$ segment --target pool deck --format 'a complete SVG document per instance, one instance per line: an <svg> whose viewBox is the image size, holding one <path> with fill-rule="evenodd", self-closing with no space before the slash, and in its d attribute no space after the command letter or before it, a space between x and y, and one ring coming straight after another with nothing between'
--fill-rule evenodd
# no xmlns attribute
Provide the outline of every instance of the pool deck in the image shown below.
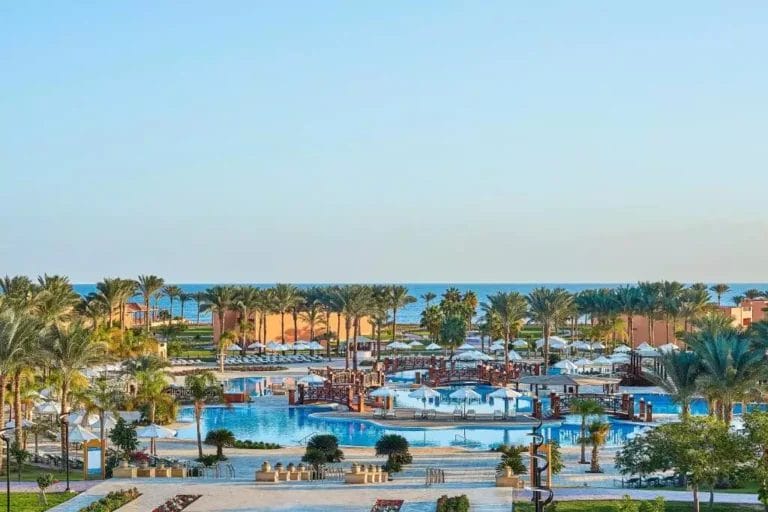
<svg viewBox="0 0 768 512"><path fill-rule="evenodd" d="M471 420L454 418L451 413L438 412L434 419L413 419L413 412L418 409L408 408L396 409L398 417L392 418L375 417L372 413L361 413L349 412L340 410L316 413L312 416L330 419L345 420L364 420L385 427L394 427L408 429L433 428L478 427L494 427L501 428L510 427L533 426L538 424L538 420L534 420L529 416L520 415L508 420L493 419L487 414L481 415L477 418ZM563 420L545 420L543 425L559 424Z"/></svg>

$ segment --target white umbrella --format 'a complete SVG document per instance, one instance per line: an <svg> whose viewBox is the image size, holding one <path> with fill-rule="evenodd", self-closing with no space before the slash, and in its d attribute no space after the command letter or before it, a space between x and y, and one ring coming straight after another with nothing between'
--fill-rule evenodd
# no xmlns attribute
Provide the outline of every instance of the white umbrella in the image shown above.
<svg viewBox="0 0 768 512"><path fill-rule="evenodd" d="M153 423L153 424L138 428L136 433L138 438L149 438L153 439L160 438L171 438L176 436L176 431Z"/></svg>
<svg viewBox="0 0 768 512"><path fill-rule="evenodd" d="M24 419L22 421L22 428L28 428L34 425L34 423L28 420ZM6 423L5 428L11 429L15 429L16 425L14 420L10 420Z"/></svg>
<svg viewBox="0 0 768 512"><path fill-rule="evenodd" d="M528 348L529 346L528 342L522 339L518 339L512 342L512 346L515 348Z"/></svg>
<svg viewBox="0 0 768 512"><path fill-rule="evenodd" d="M261 349L265 348L265 345L264 344L259 342L256 342L251 344L246 348L253 350L254 349Z"/></svg>
<svg viewBox="0 0 768 512"><path fill-rule="evenodd" d="M454 359L458 361L470 361L487 360L491 360L494 358L475 350L462 352L456 355Z"/></svg>
<svg viewBox="0 0 768 512"><path fill-rule="evenodd" d="M408 393L409 398L415 398L424 400L431 398L436 398L440 396L440 393L429 387L424 385Z"/></svg>
<svg viewBox="0 0 768 512"><path fill-rule="evenodd" d="M662 345L658 347L658 350L663 353L668 353L670 352L679 350L679 347L676 345L671 343L667 343Z"/></svg>
<svg viewBox="0 0 768 512"><path fill-rule="evenodd" d="M104 424L104 431L111 431L116 424L116 420L113 414L109 413L105 413ZM101 427L101 422L99 421L91 426L92 430L96 431L100 431Z"/></svg>
<svg viewBox="0 0 768 512"><path fill-rule="evenodd" d="M495 390L487 396L495 399L499 399L504 400L505 406L505 416L508 416L509 412L509 400L516 399L522 395L522 394L510 388L504 387Z"/></svg>
<svg viewBox="0 0 768 512"><path fill-rule="evenodd" d="M412 347L411 346L405 343L398 341L397 341L390 343L387 347L387 349L392 350L408 350Z"/></svg>
<svg viewBox="0 0 768 512"><path fill-rule="evenodd" d="M36 412L43 414L59 414L61 409L59 404L54 402L43 402L45 403L38 404L35 408Z"/></svg>
<svg viewBox="0 0 768 512"><path fill-rule="evenodd" d="M651 358L659 357L661 355L660 354L657 350L653 349L645 349L641 350L638 350L638 354L642 357Z"/></svg>
<svg viewBox="0 0 768 512"><path fill-rule="evenodd" d="M414 340L408 345L412 348L422 347L425 346L421 342Z"/></svg>
<svg viewBox="0 0 768 512"><path fill-rule="evenodd" d="M300 341L294 344L293 343L292 349L298 351L310 350L310 348L308 344Z"/></svg>
<svg viewBox="0 0 768 512"><path fill-rule="evenodd" d="M493 343L489 348L490 351L495 351L493 352L499 351L503 351L505 347L504 346L503 344L497 344Z"/></svg>
<svg viewBox="0 0 768 512"><path fill-rule="evenodd" d="M298 382L304 384L312 386L321 385L326 382L327 379L319 375L315 374L309 374L301 378L300 378Z"/></svg>
<svg viewBox="0 0 768 512"><path fill-rule="evenodd" d="M90 426L97 422L99 418L94 414L87 414L83 411L76 411L70 413L67 418L69 423L72 424L85 425Z"/></svg>
<svg viewBox="0 0 768 512"><path fill-rule="evenodd" d="M582 358L575 361L574 360L574 364L579 367L583 367L588 366L592 364L591 360L584 358Z"/></svg>
<svg viewBox="0 0 768 512"><path fill-rule="evenodd" d="M311 341L308 346L309 346L310 350L323 350L324 348L322 344L321 344L316 341Z"/></svg>
<svg viewBox="0 0 768 512"><path fill-rule="evenodd" d="M631 348L627 346L622 344L614 348L614 353L626 353L631 351Z"/></svg>
<svg viewBox="0 0 768 512"><path fill-rule="evenodd" d="M68 432L68 439L70 443L83 443L92 440L99 439L99 437L84 428L80 425L75 424L70 426Z"/></svg>
<svg viewBox="0 0 768 512"><path fill-rule="evenodd" d="M273 351L280 351L284 350L284 346L281 344L273 341L268 343L267 342L266 348Z"/></svg>
<svg viewBox="0 0 768 512"><path fill-rule="evenodd" d="M609 366L613 364L613 361L603 356L602 356L593 360L591 364L595 366Z"/></svg>
<svg viewBox="0 0 768 512"><path fill-rule="evenodd" d="M636 350L640 351L643 350L655 350L653 346L646 342L644 342L638 346Z"/></svg>
<svg viewBox="0 0 768 512"><path fill-rule="evenodd" d="M425 347L425 349L430 351L435 350L441 350L442 348L441 346L435 343L431 343Z"/></svg>
<svg viewBox="0 0 768 512"><path fill-rule="evenodd" d="M592 350L603 350L605 349L605 345L599 342L596 342L591 345Z"/></svg>
<svg viewBox="0 0 768 512"><path fill-rule="evenodd" d="M460 351L471 350L475 350L475 347L472 345L468 343L465 343L456 348Z"/></svg>
<svg viewBox="0 0 768 512"><path fill-rule="evenodd" d="M449 395L449 398L458 400L462 400L464 405L464 414L466 417L466 410L467 402L471 400L479 400L482 396L471 388L460 388Z"/></svg>
<svg viewBox="0 0 768 512"><path fill-rule="evenodd" d="M396 397L397 393L396 390L387 386L382 386L371 392L369 396L376 398Z"/></svg>
<svg viewBox="0 0 768 512"><path fill-rule="evenodd" d="M571 361L567 359L558 362L553 365L553 367L560 369L564 369L570 371L577 369L577 365L575 364Z"/></svg>
<svg viewBox="0 0 768 512"><path fill-rule="evenodd" d="M568 342L565 340L556 336L549 337L549 345L550 349L558 350L562 350L568 347ZM545 343L544 337L536 341L536 348L542 348Z"/></svg>
<svg viewBox="0 0 768 512"><path fill-rule="evenodd" d="M515 351L510 349L508 357L510 361L518 361L522 360L522 357Z"/></svg>
<svg viewBox="0 0 768 512"><path fill-rule="evenodd" d="M571 345L573 348L581 350L591 350L591 346L588 342L584 341L574 341Z"/></svg>
<svg viewBox="0 0 768 512"><path fill-rule="evenodd" d="M227 351L241 351L242 349L239 345L235 344L231 344L227 347Z"/></svg>

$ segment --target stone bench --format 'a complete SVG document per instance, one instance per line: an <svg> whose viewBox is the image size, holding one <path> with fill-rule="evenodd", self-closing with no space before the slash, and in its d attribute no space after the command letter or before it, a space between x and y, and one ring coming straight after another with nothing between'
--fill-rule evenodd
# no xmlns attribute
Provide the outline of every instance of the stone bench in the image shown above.
<svg viewBox="0 0 768 512"><path fill-rule="evenodd" d="M495 483L496 487L510 487L520 489L524 488L524 482L522 478L518 475L513 474L511 468L505 467L502 474L496 476Z"/></svg>

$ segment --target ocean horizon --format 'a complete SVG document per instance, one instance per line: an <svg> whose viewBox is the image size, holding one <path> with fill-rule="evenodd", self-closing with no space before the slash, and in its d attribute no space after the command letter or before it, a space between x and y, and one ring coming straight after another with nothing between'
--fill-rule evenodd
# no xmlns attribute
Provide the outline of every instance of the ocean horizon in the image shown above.
<svg viewBox="0 0 768 512"><path fill-rule="evenodd" d="M428 292L435 293L438 297L448 288L455 287L463 293L470 290L476 293L480 302L485 301L487 296L499 292L516 291L525 295L535 288L542 286L555 288L560 287L570 292L575 293L588 289L603 288L615 288L623 285L635 283L541 283L383 283L387 284L401 284L408 287L410 294L417 298L416 302L409 305L398 311L398 323L417 324L420 320L420 315L425 305L422 296ZM248 285L264 288L273 286L277 283L167 283L178 285L185 293L195 293L216 285L234 284L239 285ZM722 304L731 304L731 298L736 295L742 295L745 290L752 289L764 290L768 289L768 283L727 283L732 289L722 296ZM84 296L96 290L95 283L80 283L73 285L76 292ZM197 312L195 302L185 304L184 318L191 320L197 320ZM301 288L352 283L292 283ZM177 299L173 305L172 316L181 316L181 305ZM167 297L162 297L158 302L160 309L169 309L170 302ZM210 313L200 315L201 322L211 322ZM706 283L710 286L715 283Z"/></svg>

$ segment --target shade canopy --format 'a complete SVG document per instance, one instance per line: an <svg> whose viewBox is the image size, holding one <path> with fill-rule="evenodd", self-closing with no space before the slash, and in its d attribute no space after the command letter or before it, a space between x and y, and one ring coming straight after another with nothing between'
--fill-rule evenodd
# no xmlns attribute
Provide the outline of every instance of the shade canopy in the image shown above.
<svg viewBox="0 0 768 512"><path fill-rule="evenodd" d="M460 388L453 392L449 394L449 398L457 400L477 400L481 399L481 395L475 391L471 388Z"/></svg>
<svg viewBox="0 0 768 512"><path fill-rule="evenodd" d="M412 348L416 348L425 346L419 341L415 340L411 342L410 341L409 346Z"/></svg>
<svg viewBox="0 0 768 512"><path fill-rule="evenodd" d="M104 422L104 430L109 431L113 429L116 424L115 416L111 413L105 413ZM99 421L94 423L91 428L95 431L99 431L101 428L101 422Z"/></svg>
<svg viewBox="0 0 768 512"><path fill-rule="evenodd" d="M387 345L387 349L390 350L408 350L412 347L411 346L405 343L399 341L395 341L395 342L390 343Z"/></svg>
<svg viewBox="0 0 768 512"><path fill-rule="evenodd" d="M69 426L68 435L68 439L70 443L84 443L84 442L98 439L98 436L90 432L80 425L75 425Z"/></svg>
<svg viewBox="0 0 768 512"><path fill-rule="evenodd" d="M465 343L456 348L458 349L456 350L462 351L471 350L475 350L475 346L469 343Z"/></svg>
<svg viewBox="0 0 768 512"><path fill-rule="evenodd" d="M251 344L246 348L253 350L254 349L261 349L265 348L265 345L264 344L259 342L256 342Z"/></svg>
<svg viewBox="0 0 768 512"><path fill-rule="evenodd" d="M670 352L679 350L679 347L676 345L671 343L667 343L658 347L658 350L663 353L668 353Z"/></svg>
<svg viewBox="0 0 768 512"><path fill-rule="evenodd" d="M644 342L637 346L636 350L640 351L643 350L654 350L654 347L648 343L646 342Z"/></svg>
<svg viewBox="0 0 768 512"><path fill-rule="evenodd" d="M614 348L614 353L626 353L631 351L631 348L627 346L622 344Z"/></svg>
<svg viewBox="0 0 768 512"><path fill-rule="evenodd" d="M520 393L510 388L504 387L495 390L486 396L500 399L515 399L524 396Z"/></svg>
<svg viewBox="0 0 768 512"><path fill-rule="evenodd" d="M492 360L493 358L483 353L475 350L468 351L462 352L456 355L454 359L458 361L471 361Z"/></svg>
<svg viewBox="0 0 768 512"><path fill-rule="evenodd" d="M512 342L512 346L515 348L528 348L529 346L528 342L522 339L518 339Z"/></svg>
<svg viewBox="0 0 768 512"><path fill-rule="evenodd" d="M550 349L561 350L566 348L569 346L567 341L557 336L553 336L548 339ZM545 338L538 339L535 344L537 348L542 348L545 343Z"/></svg>
<svg viewBox="0 0 768 512"><path fill-rule="evenodd" d="M604 356L600 356L592 361L591 365L598 366L609 366L613 364L614 362Z"/></svg>
<svg viewBox="0 0 768 512"><path fill-rule="evenodd" d="M423 384L422 386L410 392L408 395L411 398L423 399L436 398L440 396L440 393L429 387Z"/></svg>
<svg viewBox="0 0 768 512"><path fill-rule="evenodd" d="M298 342L294 344L293 343L292 349L295 350L299 351L310 350L309 344L304 342Z"/></svg>
<svg viewBox="0 0 768 512"><path fill-rule="evenodd" d="M231 344L227 347L227 351L241 351L242 349L239 345L235 344Z"/></svg>
<svg viewBox="0 0 768 512"><path fill-rule="evenodd" d="M508 356L509 360L512 361L521 361L522 357L515 351L514 350L510 350Z"/></svg>
<svg viewBox="0 0 768 512"><path fill-rule="evenodd" d="M639 350L637 352L641 357L652 358L658 357L662 354L660 352L652 348L651 349L647 349Z"/></svg>
<svg viewBox="0 0 768 512"><path fill-rule="evenodd" d="M148 425L137 429L137 437L142 438L171 438L176 436L176 430L169 429L153 423L153 424Z"/></svg>
<svg viewBox="0 0 768 512"><path fill-rule="evenodd" d="M591 350L592 348L591 344L585 341L579 341L574 341L571 345L571 347L580 350Z"/></svg>
<svg viewBox="0 0 768 512"><path fill-rule="evenodd" d="M321 385L326 382L327 379L319 375L315 374L308 374L299 379L298 382L302 384L309 385Z"/></svg>
<svg viewBox="0 0 768 512"><path fill-rule="evenodd" d="M369 396L376 398L380 398L393 397L397 394L396 390L387 386L382 386L369 393Z"/></svg>
<svg viewBox="0 0 768 512"><path fill-rule="evenodd" d="M583 367L591 365L592 361L590 359L582 358L575 361L574 360L574 364L578 367Z"/></svg>
<svg viewBox="0 0 768 512"><path fill-rule="evenodd" d="M310 350L320 350L324 349L323 345L316 341L311 341L308 345Z"/></svg>
<svg viewBox="0 0 768 512"><path fill-rule="evenodd" d="M22 427L24 428L28 428L34 425L34 423L28 420L24 419L22 421ZM14 420L10 420L5 424L5 428L11 429L15 429L16 425Z"/></svg>
<svg viewBox="0 0 768 512"><path fill-rule="evenodd" d="M441 350L442 348L441 346L435 343L431 343L424 348L427 350L431 350L429 351L436 350Z"/></svg>
<svg viewBox="0 0 768 512"><path fill-rule="evenodd" d="M75 424L87 426L93 425L95 423L99 420L98 415L94 414L87 414L83 411L73 411L72 413L71 411L67 417L67 422L73 425Z"/></svg>
<svg viewBox="0 0 768 512"><path fill-rule="evenodd" d="M553 365L554 368L569 370L573 370L577 369L577 365L575 364L571 361L567 359L558 362Z"/></svg>
<svg viewBox="0 0 768 512"><path fill-rule="evenodd" d="M35 408L36 412L43 414L59 414L61 409L59 404L55 402L43 402L45 403L38 404Z"/></svg>
<svg viewBox="0 0 768 512"><path fill-rule="evenodd" d="M599 342L596 342L591 344L592 350L603 350L605 349L605 345L604 344Z"/></svg>

